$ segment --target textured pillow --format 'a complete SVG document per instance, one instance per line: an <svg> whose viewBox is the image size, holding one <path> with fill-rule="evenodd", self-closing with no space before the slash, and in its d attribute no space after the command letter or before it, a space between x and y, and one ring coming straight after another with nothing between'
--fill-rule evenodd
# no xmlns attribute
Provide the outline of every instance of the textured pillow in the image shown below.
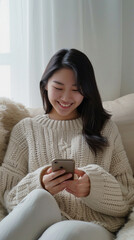
<svg viewBox="0 0 134 240"><path fill-rule="evenodd" d="M134 174L134 93L124 96L119 98L113 101L109 101L103 102L103 105L105 109L109 111L112 115L112 119L114 120L117 125L122 138L123 143L130 163Z"/></svg>
<svg viewBox="0 0 134 240"><path fill-rule="evenodd" d="M28 111L22 104L16 103L6 98L0 98L0 165L2 164L3 160L7 147L9 141L10 133L14 125L22 119L31 115L29 113ZM0 203L0 221L7 215L7 211L6 210L3 206L1 202Z"/></svg>
<svg viewBox="0 0 134 240"><path fill-rule="evenodd" d="M16 124L22 119L26 117L30 116L30 114L29 112L22 104L16 103L13 101L7 98L0 98L0 164L1 166L5 153L9 140L10 133L14 125Z"/></svg>

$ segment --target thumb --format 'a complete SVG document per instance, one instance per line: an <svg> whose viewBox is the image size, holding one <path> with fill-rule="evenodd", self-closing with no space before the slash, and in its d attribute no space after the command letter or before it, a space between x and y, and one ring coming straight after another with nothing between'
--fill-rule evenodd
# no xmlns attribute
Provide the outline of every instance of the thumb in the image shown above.
<svg viewBox="0 0 134 240"><path fill-rule="evenodd" d="M47 172L48 174L52 172L52 167L49 167L47 170Z"/></svg>
<svg viewBox="0 0 134 240"><path fill-rule="evenodd" d="M77 174L79 178L81 175L81 177L86 173L84 171L77 169L75 169L75 174Z"/></svg>

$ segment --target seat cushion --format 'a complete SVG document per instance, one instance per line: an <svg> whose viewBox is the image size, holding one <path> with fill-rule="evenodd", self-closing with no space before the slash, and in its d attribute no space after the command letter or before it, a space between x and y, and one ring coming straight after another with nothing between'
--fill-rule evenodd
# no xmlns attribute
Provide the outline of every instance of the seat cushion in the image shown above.
<svg viewBox="0 0 134 240"><path fill-rule="evenodd" d="M134 174L134 93L132 93L124 96L112 101L107 101L103 102L103 105L105 109L109 111L112 115L112 119L114 120L118 127L121 135L124 146L125 149L130 163Z"/></svg>

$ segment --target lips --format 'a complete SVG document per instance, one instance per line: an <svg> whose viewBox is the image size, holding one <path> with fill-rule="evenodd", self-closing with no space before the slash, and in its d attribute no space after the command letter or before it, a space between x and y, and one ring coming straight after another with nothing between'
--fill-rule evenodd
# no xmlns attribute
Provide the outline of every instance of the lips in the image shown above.
<svg viewBox="0 0 134 240"><path fill-rule="evenodd" d="M73 104L71 103L66 104L68 103L65 104L64 102L64 104L60 102L57 103L63 108L68 108Z"/></svg>

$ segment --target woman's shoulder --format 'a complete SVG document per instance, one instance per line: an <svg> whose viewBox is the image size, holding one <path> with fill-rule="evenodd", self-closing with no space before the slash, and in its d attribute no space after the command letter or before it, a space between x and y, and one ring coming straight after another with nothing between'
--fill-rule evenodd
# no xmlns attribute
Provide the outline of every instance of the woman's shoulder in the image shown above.
<svg viewBox="0 0 134 240"><path fill-rule="evenodd" d="M111 119L110 119L106 121L104 125L102 130L102 134L106 136L110 136L112 133L113 136L117 136L119 133L118 128L115 122Z"/></svg>
<svg viewBox="0 0 134 240"><path fill-rule="evenodd" d="M30 124L31 122L31 124L36 123L38 123L42 120L40 119L44 120L45 116L44 118L45 115L38 115L34 117L27 117L19 121L15 126L15 127L19 127L20 126L25 125L25 126Z"/></svg>
<svg viewBox="0 0 134 240"><path fill-rule="evenodd" d="M15 125L14 126L12 130L12 132L20 131L24 132L31 129L34 129L34 125L35 126L38 124L40 124L40 120L45 118L44 117L43 115L38 115L34 117L27 117L21 120Z"/></svg>

